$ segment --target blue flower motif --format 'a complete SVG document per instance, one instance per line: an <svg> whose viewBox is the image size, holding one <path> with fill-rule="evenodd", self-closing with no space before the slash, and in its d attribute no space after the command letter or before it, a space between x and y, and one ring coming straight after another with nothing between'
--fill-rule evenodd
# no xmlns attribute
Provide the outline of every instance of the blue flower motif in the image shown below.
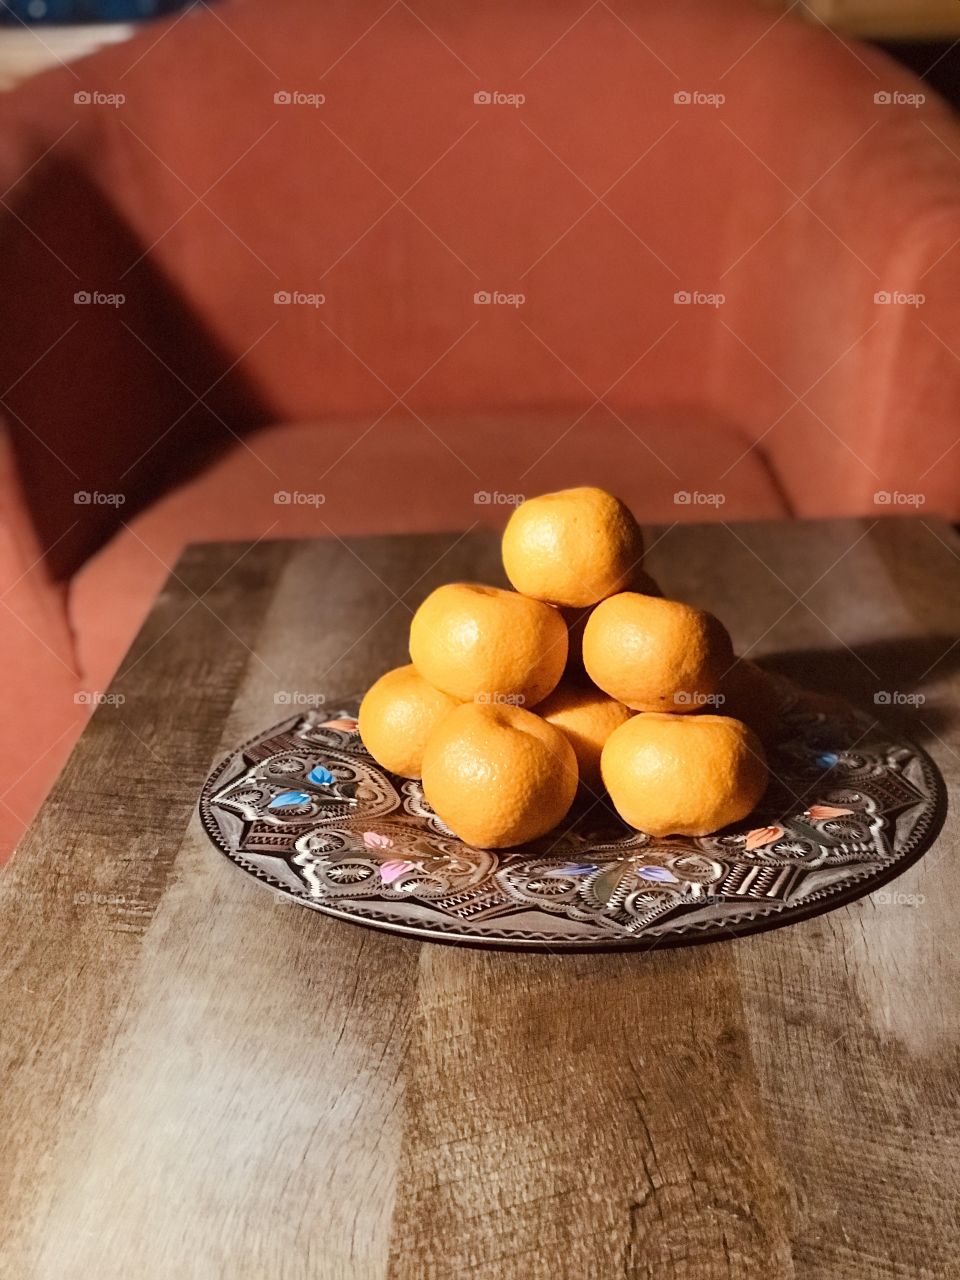
<svg viewBox="0 0 960 1280"><path fill-rule="evenodd" d="M554 868L542 874L547 878L563 878L580 876L589 874L596 870L596 864L566 864L562 866Z"/></svg>
<svg viewBox="0 0 960 1280"><path fill-rule="evenodd" d="M666 868L660 866L650 865L641 865L636 868L637 875L642 879L653 882L674 883L679 883L678 878Z"/></svg>
<svg viewBox="0 0 960 1280"><path fill-rule="evenodd" d="M816 758L816 763L821 767L825 769L830 769L839 763L839 756L833 752L825 752L820 754Z"/></svg>
<svg viewBox="0 0 960 1280"><path fill-rule="evenodd" d="M335 783L335 777L333 773L322 765L317 765L307 774L307 781L319 785L327 786Z"/></svg>
<svg viewBox="0 0 960 1280"><path fill-rule="evenodd" d="M310 797L305 791L293 790L280 793L270 801L267 807L271 809L281 809L295 807L310 804Z"/></svg>

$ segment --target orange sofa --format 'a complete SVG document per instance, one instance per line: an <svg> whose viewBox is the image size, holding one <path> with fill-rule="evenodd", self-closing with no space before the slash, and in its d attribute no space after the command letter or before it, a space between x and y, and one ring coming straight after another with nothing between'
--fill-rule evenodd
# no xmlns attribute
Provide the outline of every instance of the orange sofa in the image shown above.
<svg viewBox="0 0 960 1280"><path fill-rule="evenodd" d="M502 522L509 496L590 480L618 490L648 522L922 510L958 515L960 132L948 109L882 54L734 0L535 4L276 0L225 0L145 29L136 39L35 79L0 101L0 390L0 655L10 690L0 740L0 858L31 815L185 541L447 528Z"/></svg>

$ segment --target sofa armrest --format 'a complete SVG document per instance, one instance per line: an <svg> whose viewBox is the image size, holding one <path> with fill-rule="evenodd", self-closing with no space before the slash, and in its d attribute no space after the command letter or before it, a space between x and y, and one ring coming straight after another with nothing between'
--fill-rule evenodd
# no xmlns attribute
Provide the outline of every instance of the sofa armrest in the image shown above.
<svg viewBox="0 0 960 1280"><path fill-rule="evenodd" d="M795 512L805 516L882 511L885 506L920 507L952 519L960 515L960 333L955 302L960 286L960 129L951 111L911 74L877 51L816 39L818 33L785 29L766 51L770 56L735 124L738 148L749 158L755 175L747 210L733 216L738 235L729 237L720 281L728 300L718 319L723 333L711 365L714 395L772 465ZM832 127L815 149L802 118L818 95L829 101ZM764 106L778 119L778 134L806 141L785 149L759 124L751 130L748 120ZM808 90L796 93L802 77Z"/></svg>
<svg viewBox="0 0 960 1280"><path fill-rule="evenodd" d="M0 862L1 866L56 775L89 711L89 701L81 695L66 610L65 589L50 579L17 476L7 434L0 425L0 665L5 687L3 729L0 735Z"/></svg>

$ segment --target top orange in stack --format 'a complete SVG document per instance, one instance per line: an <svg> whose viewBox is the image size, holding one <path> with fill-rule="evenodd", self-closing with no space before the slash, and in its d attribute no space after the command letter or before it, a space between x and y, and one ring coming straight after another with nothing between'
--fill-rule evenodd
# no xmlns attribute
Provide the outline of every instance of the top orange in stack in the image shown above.
<svg viewBox="0 0 960 1280"><path fill-rule="evenodd" d="M633 515L618 499L600 489L583 487L532 498L516 508L503 535L503 564L515 592L466 582L439 586L418 609L410 626L410 665L388 672L371 687L360 706L359 729L368 751L384 768L407 777L421 777L426 799L445 824L467 843L480 847L510 847L544 835L564 819L579 786L598 797L605 791L624 820L651 835L706 835L746 816L760 799L769 777L760 738L770 730L775 714L773 692L760 668L734 658L729 635L715 616L680 602L665 599L642 567L643 535ZM712 706L727 708L732 715L706 714Z"/></svg>

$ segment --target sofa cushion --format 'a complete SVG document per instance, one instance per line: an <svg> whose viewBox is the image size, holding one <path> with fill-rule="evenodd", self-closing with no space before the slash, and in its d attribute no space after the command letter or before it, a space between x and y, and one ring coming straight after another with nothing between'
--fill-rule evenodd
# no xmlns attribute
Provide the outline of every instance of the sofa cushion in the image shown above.
<svg viewBox="0 0 960 1280"><path fill-rule="evenodd" d="M423 421L403 412L373 423L275 425L246 439L201 475L159 500L129 523L74 576L70 605L80 668L88 688L103 689L108 682L187 541L240 540L465 529L476 524L502 528L517 497L579 484L597 484L619 494L646 524L694 520L770 518L789 513L761 455L731 428L694 412L619 416L601 406L583 415L582 411L449 421Z"/></svg>

